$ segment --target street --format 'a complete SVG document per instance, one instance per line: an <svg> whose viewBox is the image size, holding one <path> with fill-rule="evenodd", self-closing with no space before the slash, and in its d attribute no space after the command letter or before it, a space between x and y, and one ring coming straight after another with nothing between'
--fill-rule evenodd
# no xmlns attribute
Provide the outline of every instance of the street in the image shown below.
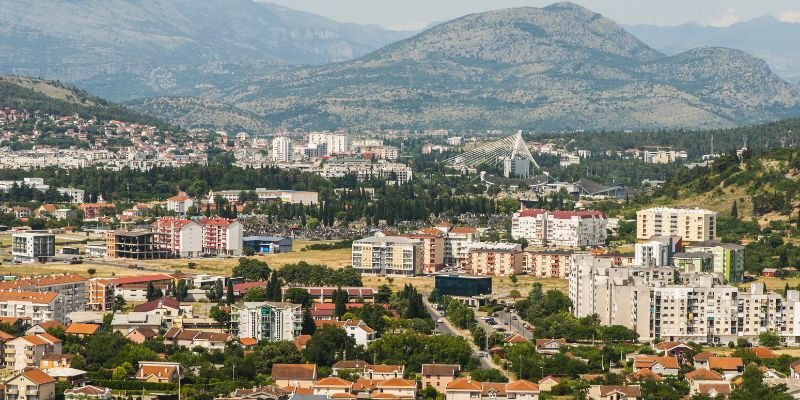
<svg viewBox="0 0 800 400"><path fill-rule="evenodd" d="M435 331L441 334L448 335L460 335L457 330L453 327L447 319L441 315L441 313L432 306L427 299L423 297L423 302L427 310L434 320L435 321L442 320L442 323L436 323ZM473 349L473 353L479 360L482 368L492 368L497 369L504 373L505 373L501 368L493 363L490 357L480 357L479 355L480 349L470 341L468 342Z"/></svg>

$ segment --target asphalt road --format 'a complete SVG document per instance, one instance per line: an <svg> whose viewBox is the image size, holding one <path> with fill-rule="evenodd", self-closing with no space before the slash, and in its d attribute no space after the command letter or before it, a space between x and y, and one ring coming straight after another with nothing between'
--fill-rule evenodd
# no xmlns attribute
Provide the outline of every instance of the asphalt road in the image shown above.
<svg viewBox="0 0 800 400"><path fill-rule="evenodd" d="M426 298L423 297L423 302L427 310L434 320L435 321L442 319L441 323L436 323L435 331L440 334L449 335L456 335L460 336L459 332L453 327L447 319L442 316L440 312L431 305ZM479 357L479 349L470 340L470 345L473 349L473 354L478 358L482 368L494 368L502 371L499 367L493 363L489 357Z"/></svg>

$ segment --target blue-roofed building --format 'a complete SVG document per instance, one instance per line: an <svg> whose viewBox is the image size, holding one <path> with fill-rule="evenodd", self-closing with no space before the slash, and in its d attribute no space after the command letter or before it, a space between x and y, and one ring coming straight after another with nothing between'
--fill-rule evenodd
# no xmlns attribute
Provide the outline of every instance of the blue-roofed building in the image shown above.
<svg viewBox="0 0 800 400"><path fill-rule="evenodd" d="M243 245L246 249L248 247L253 249L256 253L261 254L286 253L292 251L292 238L261 236L249 236L243 238Z"/></svg>

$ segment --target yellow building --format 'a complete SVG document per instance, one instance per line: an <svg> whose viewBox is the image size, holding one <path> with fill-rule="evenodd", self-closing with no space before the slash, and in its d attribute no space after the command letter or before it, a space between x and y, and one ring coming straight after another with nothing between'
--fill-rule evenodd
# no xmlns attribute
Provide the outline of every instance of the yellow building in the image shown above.
<svg viewBox="0 0 800 400"><path fill-rule="evenodd" d="M354 241L352 247L352 266L361 273L367 275L376 275L414 276L422 272L423 257L423 244L420 240L397 236L375 236Z"/></svg>
<svg viewBox="0 0 800 400"><path fill-rule="evenodd" d="M27 399L34 400L55 399L56 380L39 368L29 367L17 372L5 381L5 399L25 400Z"/></svg>
<svg viewBox="0 0 800 400"><path fill-rule="evenodd" d="M637 240L647 240L654 236L680 236L686 242L698 242L715 239L716 234L716 224L717 212L701 209L686 209L658 207L637 211Z"/></svg>
<svg viewBox="0 0 800 400"><path fill-rule="evenodd" d="M470 245L467 270L470 274L479 275L510 276L523 273L524 256L521 245L516 243L505 243L477 242Z"/></svg>

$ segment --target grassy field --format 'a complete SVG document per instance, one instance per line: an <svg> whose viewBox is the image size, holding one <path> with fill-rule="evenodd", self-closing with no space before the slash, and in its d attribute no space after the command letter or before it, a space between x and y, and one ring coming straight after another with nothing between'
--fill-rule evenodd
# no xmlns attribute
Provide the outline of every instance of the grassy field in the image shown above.
<svg viewBox="0 0 800 400"><path fill-rule="evenodd" d="M753 282L758 283L762 283L766 284L768 290L774 290L782 292L785 288L785 285L788 284L792 288L797 287L800 282L800 277L790 277L782 279L780 278L760 277ZM750 283L743 283L738 287L749 289Z"/></svg>
<svg viewBox="0 0 800 400"><path fill-rule="evenodd" d="M527 276L518 276L518 280L516 284L512 283L510 279L506 277L493 277L493 295L501 297L506 296L514 289L518 290L522 296L526 296L531 287L534 282L538 282L542 284L545 290L556 289L567 292L567 280L563 279L547 278L538 278ZM369 287L376 288L385 284L396 290L400 289L406 284L412 284L419 290L424 293L429 293L433 290L434 280L432 277L386 277L364 276L362 279L364 286Z"/></svg>

